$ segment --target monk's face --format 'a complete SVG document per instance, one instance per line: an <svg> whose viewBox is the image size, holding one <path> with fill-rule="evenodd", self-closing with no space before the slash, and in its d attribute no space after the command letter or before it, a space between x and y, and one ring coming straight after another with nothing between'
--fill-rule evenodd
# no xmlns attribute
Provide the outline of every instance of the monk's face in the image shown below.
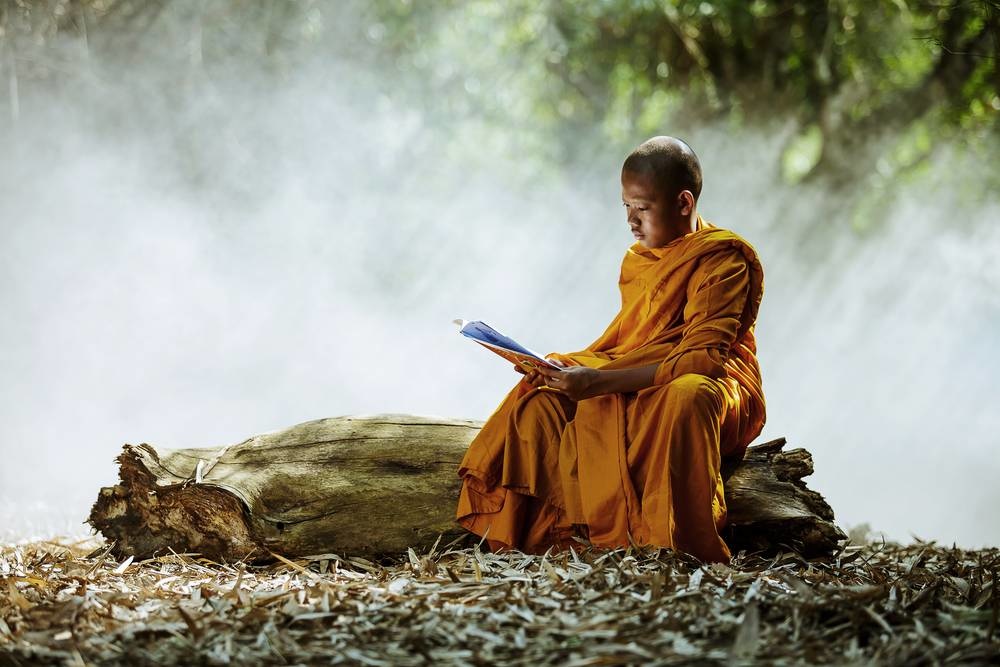
<svg viewBox="0 0 1000 667"><path fill-rule="evenodd" d="M662 247L690 230L682 227L691 225L689 221L684 220L676 198L668 198L649 175L630 171L623 171L621 176L623 204L626 210L628 224L636 240L646 248Z"/></svg>

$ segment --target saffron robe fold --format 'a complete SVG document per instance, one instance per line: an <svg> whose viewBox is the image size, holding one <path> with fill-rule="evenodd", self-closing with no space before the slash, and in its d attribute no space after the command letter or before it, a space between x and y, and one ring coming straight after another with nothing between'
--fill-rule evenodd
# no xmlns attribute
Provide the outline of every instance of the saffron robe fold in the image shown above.
<svg viewBox="0 0 1000 667"><path fill-rule="evenodd" d="M722 457L740 457L765 424L765 407L754 337L755 320L763 293L763 271L753 246L734 233L711 225L698 216L696 230L660 248L648 249L636 242L625 252L619 278L622 307L600 337L580 352L548 355L564 362L607 370L658 364L652 386L636 392L606 394L575 402L554 389L536 388L522 380L507 395L472 442L457 472L464 478L455 517L460 525L487 538L492 548L518 548L531 552L572 544L573 526L580 526L593 545L610 547L649 543L683 550L707 561L729 562L730 551L718 533L725 526L726 510L720 469Z"/></svg>

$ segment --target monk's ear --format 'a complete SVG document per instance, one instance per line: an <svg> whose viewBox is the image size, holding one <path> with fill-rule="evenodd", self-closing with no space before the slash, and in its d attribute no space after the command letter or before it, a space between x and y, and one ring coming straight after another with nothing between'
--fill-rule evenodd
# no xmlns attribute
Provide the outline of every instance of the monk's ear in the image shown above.
<svg viewBox="0 0 1000 667"><path fill-rule="evenodd" d="M678 194L677 202L679 213L682 215L690 215L694 209L695 203L694 197L691 191L685 189Z"/></svg>

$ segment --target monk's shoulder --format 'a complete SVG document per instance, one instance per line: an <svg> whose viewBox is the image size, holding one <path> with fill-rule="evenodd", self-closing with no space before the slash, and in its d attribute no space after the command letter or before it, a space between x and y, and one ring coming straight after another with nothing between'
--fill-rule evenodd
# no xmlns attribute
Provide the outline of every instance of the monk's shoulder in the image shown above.
<svg viewBox="0 0 1000 667"><path fill-rule="evenodd" d="M714 244L742 244L751 245L748 240L736 232L726 228L716 226L712 226L701 230L699 230L705 243Z"/></svg>
<svg viewBox="0 0 1000 667"><path fill-rule="evenodd" d="M714 256L718 258L728 257L735 261L744 261L759 266L760 262L759 256L753 245L743 237L735 232L721 227L715 226L705 229L699 247L699 255L708 256Z"/></svg>
<svg viewBox="0 0 1000 667"><path fill-rule="evenodd" d="M692 277L692 284L702 284L729 277L739 276L749 284L749 303L758 305L762 298L764 282L764 272L757 251L746 239L732 231L716 227L706 234L697 257Z"/></svg>

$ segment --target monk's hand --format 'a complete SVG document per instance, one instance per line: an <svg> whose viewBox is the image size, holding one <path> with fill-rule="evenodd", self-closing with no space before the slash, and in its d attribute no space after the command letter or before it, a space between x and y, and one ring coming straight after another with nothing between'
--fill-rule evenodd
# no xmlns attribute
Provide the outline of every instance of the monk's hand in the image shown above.
<svg viewBox="0 0 1000 667"><path fill-rule="evenodd" d="M552 364L560 368L565 368L574 365L579 365L578 362L558 353L552 353L545 355L545 359Z"/></svg>
<svg viewBox="0 0 1000 667"><path fill-rule="evenodd" d="M515 363L514 369L525 376L524 381L535 387L540 387L545 386L545 377L540 374L537 370L531 369L527 369Z"/></svg>
<svg viewBox="0 0 1000 667"><path fill-rule="evenodd" d="M576 401L591 397L598 394L594 390L600 371L584 366L570 366L558 371L540 367L537 372L542 375L545 381L545 385L551 388L556 389L565 394L572 400Z"/></svg>

